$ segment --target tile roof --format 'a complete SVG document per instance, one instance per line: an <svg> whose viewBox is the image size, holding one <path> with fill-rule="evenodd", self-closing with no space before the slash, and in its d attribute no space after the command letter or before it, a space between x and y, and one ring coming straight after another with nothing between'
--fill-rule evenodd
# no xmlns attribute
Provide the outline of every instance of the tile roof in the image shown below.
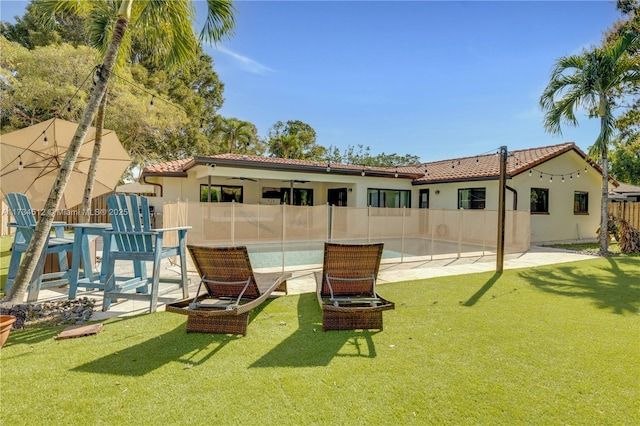
<svg viewBox="0 0 640 426"><path fill-rule="evenodd" d="M166 162L145 167L141 176L186 176L189 169L198 165L210 164L279 170L292 170L321 173L329 167L331 171L340 174L359 174L364 170L367 175L392 177L397 172L401 178L410 178L416 184L497 178L499 174L499 157L496 153L437 161L414 165L394 167L370 167L303 160L288 159L227 153L212 156L191 158ZM507 175L513 176L526 171L546 161L571 150L575 151L594 167L600 170L599 166L591 161L572 141L560 144L520 150L510 151L507 164Z"/></svg>
<svg viewBox="0 0 640 426"><path fill-rule="evenodd" d="M499 174L499 160L498 151L496 153L424 163L420 166L423 173L422 177L413 182L418 184L441 182L473 180L491 178L497 178ZM509 151L507 163L507 176L514 176L566 152L574 150L587 161L599 169L599 167L588 160L586 155L572 141L561 144L520 150ZM427 174L424 175L425 166Z"/></svg>
<svg viewBox="0 0 640 426"><path fill-rule="evenodd" d="M170 161L148 166L143 169L143 174L150 175L159 175L182 174L186 173L185 166L193 160L190 158Z"/></svg>
<svg viewBox="0 0 640 426"><path fill-rule="evenodd" d="M385 176L392 177L397 172L400 177L413 179L421 175L421 171L414 166L384 167L375 167L302 160L226 153L212 156L191 158L161 163L145 167L142 176L156 176L186 174L187 170L197 165L210 164L284 170L288 169L312 172L326 172L327 168L336 173L349 174L359 174L364 170L367 175Z"/></svg>

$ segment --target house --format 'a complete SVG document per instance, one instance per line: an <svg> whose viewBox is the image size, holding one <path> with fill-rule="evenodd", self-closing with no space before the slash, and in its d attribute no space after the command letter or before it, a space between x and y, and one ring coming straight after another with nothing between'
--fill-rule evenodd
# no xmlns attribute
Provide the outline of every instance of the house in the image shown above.
<svg viewBox="0 0 640 426"><path fill-rule="evenodd" d="M636 186L625 183L620 182L618 186L609 192L609 199L614 202L640 202L640 186Z"/></svg>
<svg viewBox="0 0 640 426"><path fill-rule="evenodd" d="M157 213L161 213L163 203L179 200L206 202L234 202L252 204L329 205L353 207L456 209L498 209L499 157L496 153L397 167L371 167L233 154L198 157L161 163L144 168L140 181L155 187L154 207ZM531 243L595 239L600 220L601 169L572 142L549 146L510 151L507 160L506 205L508 210L530 211Z"/></svg>

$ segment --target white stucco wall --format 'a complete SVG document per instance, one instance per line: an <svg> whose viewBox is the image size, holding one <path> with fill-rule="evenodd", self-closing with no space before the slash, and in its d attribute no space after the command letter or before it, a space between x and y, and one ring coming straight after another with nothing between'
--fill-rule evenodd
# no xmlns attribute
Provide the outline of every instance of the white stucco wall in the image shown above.
<svg viewBox="0 0 640 426"><path fill-rule="evenodd" d="M291 180L309 181L305 183L295 183L293 187L313 189L313 204L318 205L327 204L327 190L333 188L348 188L347 201L349 207L367 207L367 188L411 190L411 208L417 208L419 204L419 193L421 189L429 189L429 209L458 209L458 190L468 188L486 188L486 210L498 210L498 179L421 185L412 185L410 179L388 178L330 173L307 173L253 169L242 169L218 166L214 168L205 166L198 166L189 170L188 178L148 178L148 182L155 182L163 185L163 197L155 197L150 200L160 215L163 203L181 201L199 201L200 184L206 185L210 176L212 185L243 186L244 204L278 204L279 200L262 198L262 187L289 187ZM507 185L517 192L517 210L530 211L530 188L545 188L549 190L549 214L531 214L531 243L540 243L556 241L595 240L600 221L601 175L573 150L535 167L531 177L525 172L507 180ZM589 202L588 214L574 214L574 191L588 192ZM512 191L506 190L506 209L513 210L514 196ZM257 181L231 179L239 177L250 178ZM554 174L553 183L549 182L549 174ZM544 173L541 181L539 171ZM576 176L579 169L581 177ZM564 174L565 182L560 179Z"/></svg>

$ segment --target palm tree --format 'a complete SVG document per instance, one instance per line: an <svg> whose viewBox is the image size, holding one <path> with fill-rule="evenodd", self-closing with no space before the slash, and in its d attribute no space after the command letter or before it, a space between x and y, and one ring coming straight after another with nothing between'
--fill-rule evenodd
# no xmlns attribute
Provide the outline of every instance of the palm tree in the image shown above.
<svg viewBox="0 0 640 426"><path fill-rule="evenodd" d="M540 99L540 106L546 111L544 121L545 130L552 133L561 134L561 122L577 127L578 123L575 113L579 108L586 108L592 115L600 118L600 133L590 149L590 155L600 159L603 172L602 187L600 250L601 255L607 255L609 239L608 232L608 184L609 180L608 151L615 129L615 118L613 114L616 98L627 93L631 86L640 82L640 58L629 56L629 50L638 47L639 39L638 33L628 33L619 39L615 44L586 51L579 55L566 56L558 59L552 71L550 81Z"/></svg>
<svg viewBox="0 0 640 426"><path fill-rule="evenodd" d="M246 152L248 145L252 142L254 135L251 130L252 126L251 122L244 121L234 118L224 118L219 116L219 120L216 120L214 132L222 136L222 141L228 148L228 153L233 153L236 144L240 143L244 145L243 152Z"/></svg>
<svg viewBox="0 0 640 426"><path fill-rule="evenodd" d="M123 0L119 2L98 2L94 0L63 1L53 0L42 2L44 8L48 8L51 12L48 16L53 17L55 12L67 10L77 14L87 16L111 5L117 4L116 19L111 31L102 33L102 37L109 40L105 51L104 60L96 75L95 86L87 104L51 191L31 241L18 271L14 285L2 301L10 304L21 303L27 287L33 276L37 262L43 250L62 196L69 179L83 141L95 114L104 96L121 47L128 45L127 28L131 23L134 28L144 29L149 41L172 62L195 52L196 48L192 27L195 10L193 3L188 0L144 1ZM235 23L231 0L207 0L207 16L200 38L208 42L219 40L224 36L231 33Z"/></svg>
<svg viewBox="0 0 640 426"><path fill-rule="evenodd" d="M115 66L115 70L121 67L134 56L134 44L143 48L148 52L152 52L154 62L163 63L165 67L171 70L184 65L197 57L195 34L190 30L186 32L184 26L169 26L164 28L161 38L160 46L158 46L157 34L149 34L149 31L155 31L156 27L139 25L126 32ZM89 41L92 46L104 53L108 47L108 40L104 35L109 33L113 26L116 13L114 2L103 0L94 0L94 9L86 17ZM97 165L101 151L102 135L107 103L107 94L105 94L98 109L96 117L96 135L81 207L81 213L80 222L89 222L90 216L89 214ZM174 39L178 35L186 40L191 36L193 39L184 44L195 47L177 54L171 54L173 45L170 41ZM224 32L217 32L212 35L213 41L220 41ZM215 10L216 14L225 15L226 11ZM224 4L229 4L229 2L217 2ZM211 6L217 6L214 2ZM131 42L135 38L136 43Z"/></svg>

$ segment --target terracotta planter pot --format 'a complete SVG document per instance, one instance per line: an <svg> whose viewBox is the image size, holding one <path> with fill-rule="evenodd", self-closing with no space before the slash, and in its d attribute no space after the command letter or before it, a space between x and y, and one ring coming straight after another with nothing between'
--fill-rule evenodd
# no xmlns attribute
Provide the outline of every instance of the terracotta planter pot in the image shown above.
<svg viewBox="0 0 640 426"><path fill-rule="evenodd" d="M16 321L16 317L11 315L0 315L0 347L1 349L8 338L14 322Z"/></svg>

